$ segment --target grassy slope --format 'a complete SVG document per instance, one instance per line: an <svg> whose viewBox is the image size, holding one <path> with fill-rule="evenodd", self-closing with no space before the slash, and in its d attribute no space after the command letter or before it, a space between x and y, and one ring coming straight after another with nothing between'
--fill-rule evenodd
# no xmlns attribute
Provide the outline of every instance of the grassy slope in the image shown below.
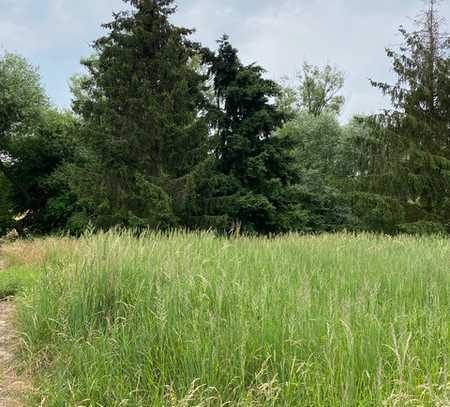
<svg viewBox="0 0 450 407"><path fill-rule="evenodd" d="M207 235L176 234L168 238L153 235L135 239L128 235L106 234L82 239L73 250L58 252L57 242L40 267L41 278L20 302L19 317L30 360L36 363L38 380L47 406L151 406L230 405L318 406L449 405L448 388L450 252L448 240L436 238L381 238L363 235L357 238L345 235L313 237L292 236L273 240L259 239L223 240Z"/></svg>

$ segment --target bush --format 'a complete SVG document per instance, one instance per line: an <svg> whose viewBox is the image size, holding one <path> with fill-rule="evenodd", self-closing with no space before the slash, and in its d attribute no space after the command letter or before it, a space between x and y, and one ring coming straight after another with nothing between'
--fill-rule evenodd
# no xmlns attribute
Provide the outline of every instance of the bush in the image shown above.
<svg viewBox="0 0 450 407"><path fill-rule="evenodd" d="M414 235L443 235L447 234L446 226L438 222L426 221L419 221L412 223L406 223L399 225L399 231L402 233Z"/></svg>
<svg viewBox="0 0 450 407"><path fill-rule="evenodd" d="M404 220L405 215L402 206L395 200L389 197L372 193L364 192L357 192L349 195L352 213L355 219L355 225L356 229L375 232L387 233L389 234L398 232L398 224Z"/></svg>

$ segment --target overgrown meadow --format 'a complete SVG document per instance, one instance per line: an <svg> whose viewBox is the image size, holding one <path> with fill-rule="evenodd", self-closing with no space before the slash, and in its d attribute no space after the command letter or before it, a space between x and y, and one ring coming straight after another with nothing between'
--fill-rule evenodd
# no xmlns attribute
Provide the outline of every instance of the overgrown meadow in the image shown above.
<svg viewBox="0 0 450 407"><path fill-rule="evenodd" d="M433 237L426 238L337 235L307 236L293 235L277 238L219 238L211 234L175 233L168 235L150 233L137 237L127 232L112 232L87 236L79 240L53 239L36 242L46 254L29 264L38 277L19 297L18 319L24 342L22 356L34 372L36 392L30 405L59 406L445 406L449 406L449 322L450 252L448 239Z"/></svg>

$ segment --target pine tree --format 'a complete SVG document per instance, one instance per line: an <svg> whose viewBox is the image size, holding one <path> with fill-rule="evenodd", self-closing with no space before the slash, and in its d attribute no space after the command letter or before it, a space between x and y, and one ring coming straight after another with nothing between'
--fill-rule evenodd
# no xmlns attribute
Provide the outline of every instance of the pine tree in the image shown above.
<svg viewBox="0 0 450 407"><path fill-rule="evenodd" d="M195 57L197 46L188 40L191 30L174 26L169 20L175 9L172 0L125 0L134 9L114 14L114 21L103 26L109 32L94 43L95 57L83 61L90 74L77 82L74 108L84 119L83 141L85 164L80 168L75 168L72 183L81 200L90 208L97 224L103 227L118 225L163 227L176 223L176 199L185 182L184 178L206 155L207 126L201 115L204 106L204 97L202 91L203 78L191 65L191 60Z"/></svg>

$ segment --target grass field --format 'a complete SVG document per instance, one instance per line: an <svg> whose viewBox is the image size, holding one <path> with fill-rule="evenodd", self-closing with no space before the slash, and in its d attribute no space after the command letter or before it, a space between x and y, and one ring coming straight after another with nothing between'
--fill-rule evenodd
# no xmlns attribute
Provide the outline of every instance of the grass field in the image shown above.
<svg viewBox="0 0 450 407"><path fill-rule="evenodd" d="M18 318L24 341L23 356L34 368L38 393L30 405L61 406L449 406L449 321L450 241L443 238L393 238L359 235L289 236L275 239L253 238L222 239L206 234L176 233L170 236L150 234L136 238L126 233L108 233L85 237L77 241L53 239L34 243L40 247L38 261L27 260L36 276L35 281L19 298Z"/></svg>

